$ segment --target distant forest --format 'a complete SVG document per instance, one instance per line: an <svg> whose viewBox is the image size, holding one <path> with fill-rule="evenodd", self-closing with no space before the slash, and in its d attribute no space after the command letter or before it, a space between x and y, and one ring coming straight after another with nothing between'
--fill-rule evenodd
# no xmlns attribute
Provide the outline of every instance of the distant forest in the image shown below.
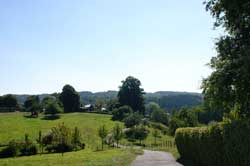
<svg viewBox="0 0 250 166"><path fill-rule="evenodd" d="M145 96L145 104L152 102L159 103L160 107L166 110L171 110L173 109L178 110L183 107L191 107L196 106L202 104L203 100L202 94L198 93L183 92L163 91L158 91L160 92L150 93L146 93ZM83 92L79 92L81 103L82 105L89 104L95 104L100 101L106 103L110 100L115 99L116 99L118 93L117 91L113 91L99 92L94 93L87 91L81 91ZM20 104L23 104L26 99L29 95L15 95L17 99ZM50 94L40 94L39 96L40 100L41 100Z"/></svg>

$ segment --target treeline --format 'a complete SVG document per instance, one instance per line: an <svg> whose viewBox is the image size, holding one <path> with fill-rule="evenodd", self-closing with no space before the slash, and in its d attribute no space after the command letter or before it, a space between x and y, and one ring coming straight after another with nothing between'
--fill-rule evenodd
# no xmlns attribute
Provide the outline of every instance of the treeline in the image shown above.
<svg viewBox="0 0 250 166"><path fill-rule="evenodd" d="M162 92L149 93L145 93L144 98L145 96L145 104L149 104L150 102L154 102L160 105L163 109L167 110L171 110L173 109L178 110L183 107L191 107L196 106L202 104L203 100L203 98L201 94L197 93L179 92L161 91ZM80 98L80 102L83 106L84 105L90 104L100 106L100 105L105 106L111 101L109 100L116 100L118 92L119 91L114 91L100 92L94 93L86 91L82 91L84 92L79 92ZM22 105L25 101L30 95L13 95L17 97L18 103ZM40 94L42 95L38 95L40 99L41 100L46 97L52 95L50 94Z"/></svg>

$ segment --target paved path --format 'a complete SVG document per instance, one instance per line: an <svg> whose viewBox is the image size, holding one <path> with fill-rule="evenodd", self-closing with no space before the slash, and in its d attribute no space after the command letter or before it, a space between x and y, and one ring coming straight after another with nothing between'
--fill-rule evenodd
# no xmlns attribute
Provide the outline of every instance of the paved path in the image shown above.
<svg viewBox="0 0 250 166"><path fill-rule="evenodd" d="M180 164L176 162L176 161L172 155L172 154L165 152L156 151L144 150L144 154L142 155L137 156L136 160L133 161L132 166L184 166Z"/></svg>

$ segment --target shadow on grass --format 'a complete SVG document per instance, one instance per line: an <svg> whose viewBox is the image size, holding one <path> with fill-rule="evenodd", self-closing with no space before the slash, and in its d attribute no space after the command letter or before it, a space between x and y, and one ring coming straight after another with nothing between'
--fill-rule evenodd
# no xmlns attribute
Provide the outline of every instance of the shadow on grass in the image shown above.
<svg viewBox="0 0 250 166"><path fill-rule="evenodd" d="M22 116L26 118L32 119L39 118L37 116L33 116L29 114L30 115L27 114Z"/></svg>
<svg viewBox="0 0 250 166"><path fill-rule="evenodd" d="M44 120L56 120L60 118L60 115L46 115L40 119Z"/></svg>
<svg viewBox="0 0 250 166"><path fill-rule="evenodd" d="M200 166L191 161L186 159L180 158L176 160L178 161L177 162L181 163L183 166Z"/></svg>

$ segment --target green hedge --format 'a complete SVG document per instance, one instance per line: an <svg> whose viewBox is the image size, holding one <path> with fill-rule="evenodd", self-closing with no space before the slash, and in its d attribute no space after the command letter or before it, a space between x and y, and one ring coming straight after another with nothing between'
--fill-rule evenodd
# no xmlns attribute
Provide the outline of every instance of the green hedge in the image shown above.
<svg viewBox="0 0 250 166"><path fill-rule="evenodd" d="M208 127L184 128L178 128L175 134L175 139L178 150L182 158L185 160L191 161L194 165L205 166L250 166L250 120L238 120L228 123L223 123Z"/></svg>

